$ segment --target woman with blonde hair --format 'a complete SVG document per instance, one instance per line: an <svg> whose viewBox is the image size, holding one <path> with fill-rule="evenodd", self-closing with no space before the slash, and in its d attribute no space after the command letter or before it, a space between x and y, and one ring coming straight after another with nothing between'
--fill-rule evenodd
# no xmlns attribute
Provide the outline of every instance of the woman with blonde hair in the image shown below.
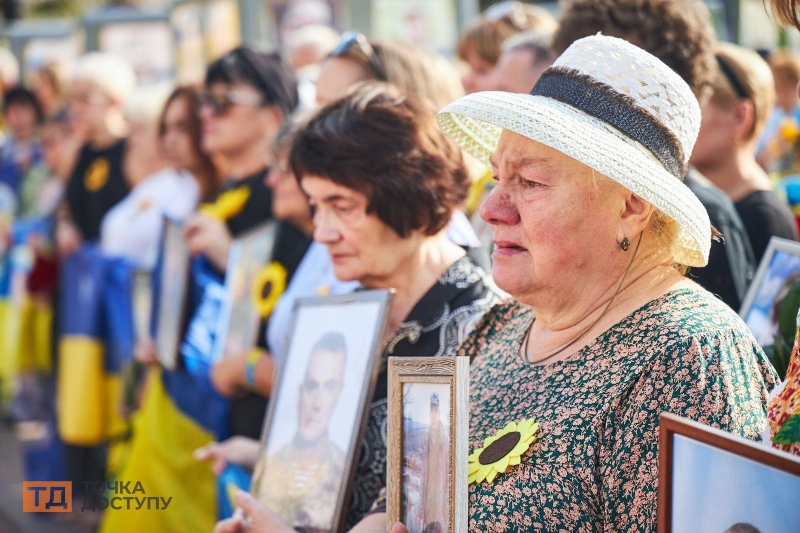
<svg viewBox="0 0 800 533"><path fill-rule="evenodd" d="M756 53L736 45L723 43L719 45L716 54L718 69L712 83L713 96L702 106L702 118L700 132L689 162L731 198L743 222L753 249L756 261L760 261L772 236L795 240L797 235L792 214L772 190L770 180L755 158L757 141L764 128L775 101L773 78L768 64Z"/></svg>

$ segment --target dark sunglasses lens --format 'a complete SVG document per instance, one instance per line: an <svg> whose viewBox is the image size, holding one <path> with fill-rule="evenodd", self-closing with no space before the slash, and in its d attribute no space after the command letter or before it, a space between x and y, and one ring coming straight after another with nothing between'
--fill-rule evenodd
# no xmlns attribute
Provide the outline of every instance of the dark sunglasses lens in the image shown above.
<svg viewBox="0 0 800 533"><path fill-rule="evenodd" d="M198 98L201 106L206 107L210 107L215 114L220 115L226 112L230 105L230 101L227 95L218 95L206 93L201 93Z"/></svg>

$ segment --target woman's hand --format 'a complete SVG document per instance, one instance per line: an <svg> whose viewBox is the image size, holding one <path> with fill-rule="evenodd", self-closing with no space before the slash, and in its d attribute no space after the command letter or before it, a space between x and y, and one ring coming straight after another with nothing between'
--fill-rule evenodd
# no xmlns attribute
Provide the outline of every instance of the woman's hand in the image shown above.
<svg viewBox="0 0 800 533"><path fill-rule="evenodd" d="M216 269L222 272L226 270L229 251L232 240L230 233L222 220L200 214L195 214L188 220L184 229L184 238L192 255L204 255Z"/></svg>
<svg viewBox="0 0 800 533"><path fill-rule="evenodd" d="M59 257L65 257L70 255L76 251L80 247L82 239L79 231L75 225L71 222L62 220L58 222L56 232L56 244Z"/></svg>
<svg viewBox="0 0 800 533"><path fill-rule="evenodd" d="M391 533L409 533L409 531L406 526L401 523L396 523L392 528L390 532Z"/></svg>
<svg viewBox="0 0 800 533"><path fill-rule="evenodd" d="M214 533L295 533L294 529L281 518L263 506L248 493L239 490L235 496L235 501L238 507L233 517L219 522L214 529ZM245 514L249 520L244 519Z"/></svg>
<svg viewBox="0 0 800 533"><path fill-rule="evenodd" d="M212 385L219 394L228 398L242 395L246 390L245 376L247 363L248 353L242 354L226 355L212 366L210 377Z"/></svg>
<svg viewBox="0 0 800 533"><path fill-rule="evenodd" d="M255 440L240 436L235 436L220 443L212 443L197 449L194 453L195 459L200 461L209 460L213 462L212 469L215 475L220 475L225 469L229 463L237 464L252 470L258 460L260 449L260 443Z"/></svg>
<svg viewBox="0 0 800 533"><path fill-rule="evenodd" d="M134 356L135 360L144 365L149 366L156 364L158 362L156 348L152 339L148 338L137 341L134 350Z"/></svg>

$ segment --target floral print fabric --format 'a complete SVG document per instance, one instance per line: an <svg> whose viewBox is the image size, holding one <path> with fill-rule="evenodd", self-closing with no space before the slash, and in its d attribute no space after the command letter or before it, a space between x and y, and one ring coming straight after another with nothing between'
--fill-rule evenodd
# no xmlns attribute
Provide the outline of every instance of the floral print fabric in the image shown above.
<svg viewBox="0 0 800 533"><path fill-rule="evenodd" d="M470 376L470 453L509 421L532 417L541 425L535 442L522 457L521 465L510 468L492 482L469 485L470 531L495 532L539 531L558 532L581 532L656 531L658 470L658 416L664 410L752 439L758 438L765 424L767 395L778 379L764 354L738 316L708 292L699 288L674 290L640 308L566 360L536 367L522 361L519 351L525 332L533 317L532 309L512 301L501 302L485 315L459 353L472 357Z"/></svg>

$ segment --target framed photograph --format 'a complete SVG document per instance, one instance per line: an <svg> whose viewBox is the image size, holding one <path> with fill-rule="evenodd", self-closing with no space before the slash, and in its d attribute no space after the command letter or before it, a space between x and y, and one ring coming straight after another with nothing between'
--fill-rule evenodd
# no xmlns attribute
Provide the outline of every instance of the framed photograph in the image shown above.
<svg viewBox="0 0 800 533"><path fill-rule="evenodd" d="M405 524L411 533L466 533L468 524L468 453L469 359L465 357L441 358L393 357L389 359L388 410L388 477L387 498L388 527L399 521Z"/></svg>
<svg viewBox="0 0 800 533"><path fill-rule="evenodd" d="M185 312L188 290L190 266L190 253L182 234L182 226L165 217L160 260L160 269L157 273L158 279L153 281L158 285L155 292L156 304L154 308L154 335L157 359L164 368L174 370L177 366L179 348L185 324Z"/></svg>
<svg viewBox="0 0 800 533"><path fill-rule="evenodd" d="M277 222L271 221L250 231L233 241L230 248L225 276L225 297L220 312L212 360L217 361L227 354L240 354L249 351L256 343L261 317L253 301L253 288L258 276L269 264L277 233Z"/></svg>
<svg viewBox="0 0 800 533"><path fill-rule="evenodd" d="M800 530L800 507L797 503L800 492L800 458L675 415L664 413L660 417L658 519L658 533L716 532L721 533L795 533Z"/></svg>
<svg viewBox="0 0 800 533"><path fill-rule="evenodd" d="M748 326L756 339L761 346L767 346L774 343L774 336L778 334L778 308L791 287L800 279L800 243L773 236L761 261L741 307L739 314Z"/></svg>
<svg viewBox="0 0 800 533"><path fill-rule="evenodd" d="M264 425L261 454L254 471L251 493L263 504L299 530L339 532L343 530L364 429L380 366L383 337L392 292L387 290L359 292L342 296L300 298L295 302L286 355L283 359Z"/></svg>

